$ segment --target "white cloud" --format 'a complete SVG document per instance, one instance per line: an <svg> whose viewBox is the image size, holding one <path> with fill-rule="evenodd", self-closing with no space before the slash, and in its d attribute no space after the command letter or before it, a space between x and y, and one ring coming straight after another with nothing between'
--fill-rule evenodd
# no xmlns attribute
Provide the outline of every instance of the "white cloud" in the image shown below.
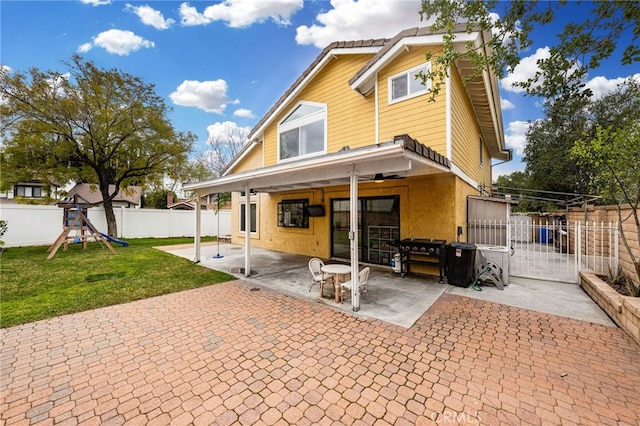
<svg viewBox="0 0 640 426"><path fill-rule="evenodd" d="M182 3L180 6L179 13L181 17L181 21L182 25L186 26L190 26L205 25L211 22L211 20L203 15L199 13L195 7L191 6L187 3Z"/></svg>
<svg viewBox="0 0 640 426"><path fill-rule="evenodd" d="M231 145L245 142L249 132L251 129L247 127L238 126L236 122L226 121L224 122L217 122L211 125L207 126L208 137L207 142L209 144L216 144Z"/></svg>
<svg viewBox="0 0 640 426"><path fill-rule="evenodd" d="M206 112L223 114L228 104L238 104L238 100L230 100L227 96L227 84L225 80L220 79L213 81L201 81L186 80L182 82L174 92L169 95L172 101L177 105L198 108Z"/></svg>
<svg viewBox="0 0 640 426"><path fill-rule="evenodd" d="M139 6L134 6L130 4L126 4L125 10L130 10L138 16L143 24L152 26L159 30L165 30L169 28L176 21L170 18L166 19L164 17L160 11L158 11L147 5Z"/></svg>
<svg viewBox="0 0 640 426"><path fill-rule="evenodd" d="M91 5L96 6L106 5L111 4L112 0L80 0L81 2L82 3Z"/></svg>
<svg viewBox="0 0 640 426"><path fill-rule="evenodd" d="M514 109L515 107L515 105L510 101L506 99L502 98L500 100L501 104L501 108L503 111L508 110Z"/></svg>
<svg viewBox="0 0 640 426"><path fill-rule="evenodd" d="M255 116L252 111L244 108L241 108L234 111L233 115L239 117L250 118L254 118Z"/></svg>
<svg viewBox="0 0 640 426"><path fill-rule="evenodd" d="M391 37L405 29L420 26L425 26L429 24L420 20L418 1L395 0L332 0L330 4L334 7L328 11L317 15L316 20L320 23L309 26L304 25L297 28L296 43L303 45L312 44L320 48L324 48L333 41Z"/></svg>
<svg viewBox="0 0 640 426"><path fill-rule="evenodd" d="M524 148L526 145L526 134L531 124L526 121L514 121L509 123L507 131L505 137L506 145L511 148L515 151L517 155L522 155Z"/></svg>
<svg viewBox="0 0 640 426"><path fill-rule="evenodd" d="M92 42L82 44L77 50L81 52L86 52L95 47L103 47L107 52L125 56L144 47L144 48L155 47L154 43L143 38L130 31L114 29L110 29L101 33L94 37Z"/></svg>
<svg viewBox="0 0 640 426"><path fill-rule="evenodd" d="M534 54L528 57L523 58L515 68L513 72L509 74L501 80L500 84L502 88L510 92L521 93L525 92L525 89L518 87L514 87L513 84L517 82L524 82L534 77L536 73L539 69L537 61L541 59L546 59L550 57L550 50L548 46L543 48L538 48Z"/></svg>
<svg viewBox="0 0 640 426"><path fill-rule="evenodd" d="M83 53L87 52L92 49L93 45L90 43L85 43L78 47L78 52Z"/></svg>
<svg viewBox="0 0 640 426"><path fill-rule="evenodd" d="M616 90L618 85L622 83L626 80L632 78L640 81L640 73L625 77L621 77L613 79L608 79L607 77L599 76L593 78L586 83L586 87L592 90L594 96L593 96L592 100L596 100L600 98L610 92Z"/></svg>
<svg viewBox="0 0 640 426"><path fill-rule="evenodd" d="M202 13L199 13L196 8L191 6L187 3L181 3L180 10L181 20L182 24L187 26L200 25L205 25L213 21L225 21L229 27L236 28L240 28L247 27L257 22L263 22L269 18L279 25L289 25L291 16L303 7L303 0L273 0L267 1L245 0L224 0L226 1L206 7Z"/></svg>

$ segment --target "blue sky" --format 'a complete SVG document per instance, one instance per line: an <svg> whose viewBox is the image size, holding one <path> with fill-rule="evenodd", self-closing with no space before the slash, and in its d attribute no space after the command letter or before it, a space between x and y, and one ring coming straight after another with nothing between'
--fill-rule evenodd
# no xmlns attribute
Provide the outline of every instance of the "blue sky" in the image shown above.
<svg viewBox="0 0 640 426"><path fill-rule="evenodd" d="M0 4L0 63L14 70L25 71L32 67L65 71L64 62L77 52L101 68L115 68L140 77L146 82L154 84L157 92L173 110L169 117L177 129L194 133L198 137L197 152L204 153L208 139L230 129L250 129L330 41L391 37L403 29L425 25L419 18L420 0L336 0L330 1L275 0L265 1L248 0L204 1L152 1L148 2L95 0L61 1L21 1L3 0ZM564 24L563 18L583 15L588 11L585 6L572 3L562 13L554 25L534 32L535 46L522 53L522 65L501 82L504 128L508 147L513 148L515 156L512 162L496 166L493 177L525 168L520 159L528 122L542 117L539 99L528 97L509 86L511 82L535 73L535 59L547 51ZM590 74L586 83L597 95L613 89L620 80L639 72L638 65L622 67L617 56Z"/></svg>

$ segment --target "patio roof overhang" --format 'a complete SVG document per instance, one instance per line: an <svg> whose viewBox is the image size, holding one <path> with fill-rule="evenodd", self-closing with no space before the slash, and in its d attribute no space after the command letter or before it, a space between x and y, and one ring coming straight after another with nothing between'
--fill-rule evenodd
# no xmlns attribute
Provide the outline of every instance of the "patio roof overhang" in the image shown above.
<svg viewBox="0 0 640 426"><path fill-rule="evenodd" d="M184 185L183 190L192 191L201 196L213 193L245 191L248 186L253 192L279 192L298 189L317 188L349 184L352 175L357 176L359 180L372 180L374 175L378 173L388 174L392 173L405 177L447 172L451 171L449 160L405 135L400 135L392 141L356 149L346 149L333 153L311 158L288 162L220 177L207 181Z"/></svg>
<svg viewBox="0 0 640 426"><path fill-rule="evenodd" d="M208 181L183 186L185 190L195 191L198 197L213 193L233 191L276 192L349 184L351 224L349 235L351 256L351 276L356 280L359 273L358 237L358 189L360 180L373 180L374 175L380 173L387 174L391 173L401 176L414 176L450 172L450 161L436 152L406 135L396 136L393 141L356 149L345 149L329 154L247 171L221 177ZM195 222L195 262L200 262L200 238L201 226L200 203L196 201ZM251 270L251 232L245 232L245 263L244 274L249 278ZM358 311L360 307L358 286L353 284L351 297L353 310ZM244 222L250 223L250 209L246 207Z"/></svg>

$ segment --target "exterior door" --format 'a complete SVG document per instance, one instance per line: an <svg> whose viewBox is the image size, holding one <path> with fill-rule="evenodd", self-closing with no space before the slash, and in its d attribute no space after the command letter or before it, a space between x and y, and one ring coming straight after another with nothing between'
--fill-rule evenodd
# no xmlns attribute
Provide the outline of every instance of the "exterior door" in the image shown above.
<svg viewBox="0 0 640 426"><path fill-rule="evenodd" d="M392 243L400 238L400 232L399 195L391 196L360 198L358 202L358 225L359 259L363 262L386 265L390 265L393 255L397 249ZM333 199L331 206L332 246L332 256L349 259L350 255L350 243L349 238L350 222L349 199Z"/></svg>

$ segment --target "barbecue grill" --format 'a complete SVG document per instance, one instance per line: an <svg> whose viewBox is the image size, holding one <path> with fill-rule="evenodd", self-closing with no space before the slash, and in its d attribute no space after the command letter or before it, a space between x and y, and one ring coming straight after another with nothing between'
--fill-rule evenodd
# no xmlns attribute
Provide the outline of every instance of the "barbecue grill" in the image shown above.
<svg viewBox="0 0 640 426"><path fill-rule="evenodd" d="M410 273L411 265L438 266L440 283L444 283L444 271L446 259L446 241L437 239L418 239L410 238L397 241L395 245L399 248L400 256L400 271L403 278L406 273Z"/></svg>

